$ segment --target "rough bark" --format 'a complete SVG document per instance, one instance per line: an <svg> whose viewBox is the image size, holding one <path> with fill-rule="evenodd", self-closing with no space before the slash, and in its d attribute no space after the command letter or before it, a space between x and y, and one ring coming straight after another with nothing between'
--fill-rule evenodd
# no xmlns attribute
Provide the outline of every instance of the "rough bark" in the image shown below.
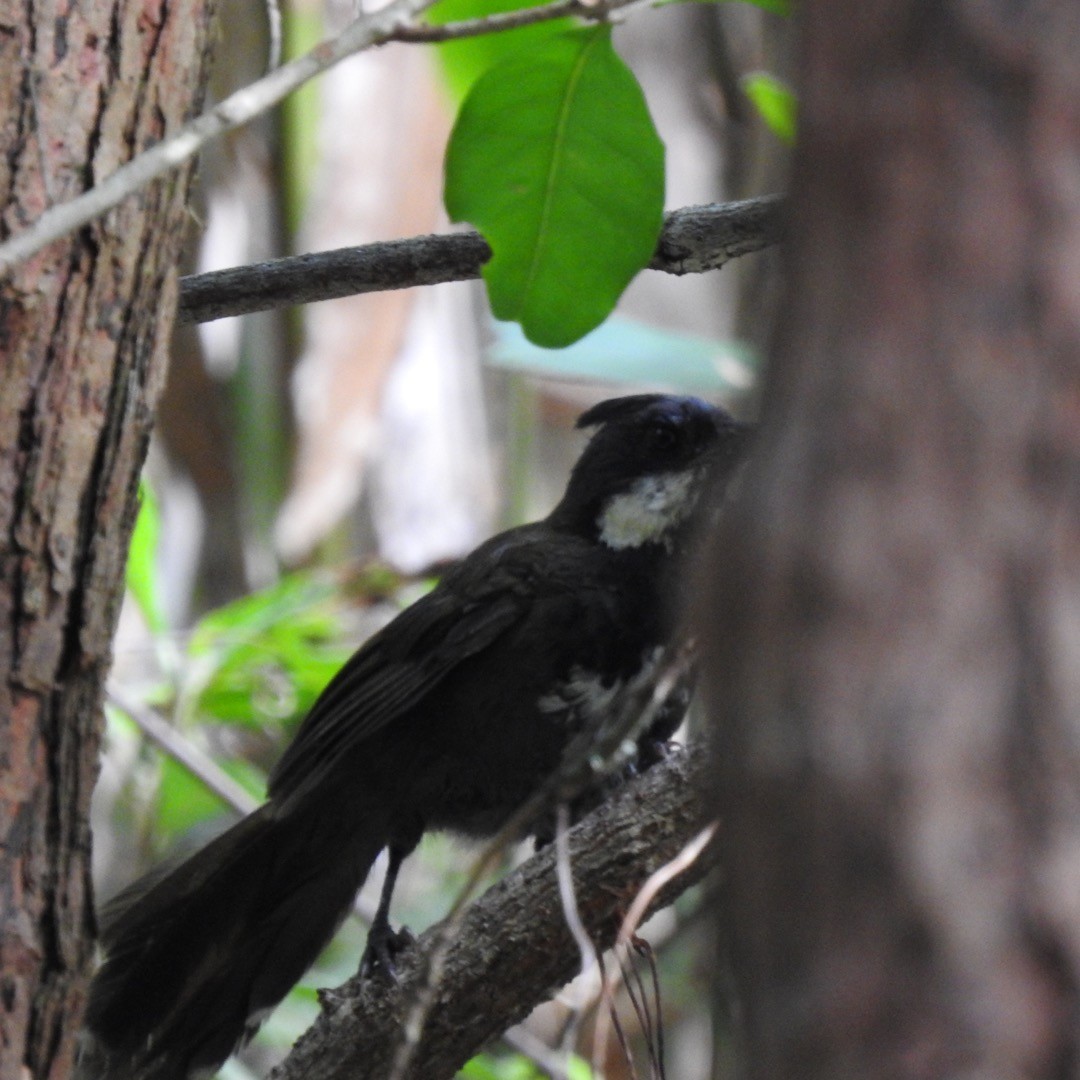
<svg viewBox="0 0 1080 1080"><path fill-rule="evenodd" d="M489 1041L526 1016L580 971L581 954L570 932L557 887L554 850L548 847L473 903L449 951L435 1001L405 1077L427 1080L450 1077ZM570 856L580 917L599 950L610 947L631 904L650 875L680 854L705 821L699 795L704 754L699 751L673 754L570 831ZM274 1080L298 1080L316 1076L323 1080L384 1080L392 1074L410 1007L422 982L438 929L427 931L401 961L396 986L381 979L355 979L327 997L328 1009L273 1075ZM713 861L711 849L660 891L650 911L669 903L704 874Z"/></svg>
<svg viewBox="0 0 1080 1080"><path fill-rule="evenodd" d="M491 257L490 248L479 234L472 230L442 235L430 235L276 259L253 265L187 276L181 282L179 317L182 322L201 322L278 307L380 291L480 278L482 265ZM718 269L730 260L777 243L781 232L782 199L777 196L765 196L733 203L685 208L669 212L650 268L678 275Z"/></svg>
<svg viewBox="0 0 1080 1080"><path fill-rule="evenodd" d="M791 284L765 391L763 429L738 508L715 548L711 670L719 741L733 958L748 1027L749 1073L761 1077L1059 1077L1080 1075L1080 225L1080 5L1071 0L1017 4L1002 0L805 0L800 127L787 238Z"/></svg>
<svg viewBox="0 0 1080 1080"><path fill-rule="evenodd" d="M121 593L127 541L135 510L137 480L165 367L164 345L176 298L175 264L183 225L187 172L146 190L70 241L56 244L0 282L0 561L0 1077L61 1077L68 1073L87 972L92 928L87 811L96 771L101 695ZM74 195L183 122L199 103L206 76L210 0L122 0L73 6L60 0L10 5L0 30L0 236L16 233L49 206Z"/></svg>

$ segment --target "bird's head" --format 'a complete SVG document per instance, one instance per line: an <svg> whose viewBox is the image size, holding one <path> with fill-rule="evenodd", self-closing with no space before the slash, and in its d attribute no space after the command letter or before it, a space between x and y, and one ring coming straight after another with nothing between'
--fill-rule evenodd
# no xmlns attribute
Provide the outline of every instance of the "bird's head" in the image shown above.
<svg viewBox="0 0 1080 1080"><path fill-rule="evenodd" d="M689 531L704 496L719 497L745 453L752 429L723 410L694 397L650 394L608 399L585 412L577 421L578 428L597 428L573 470L565 495L549 519L555 526L586 534L617 551L655 544L671 549L679 536Z"/></svg>

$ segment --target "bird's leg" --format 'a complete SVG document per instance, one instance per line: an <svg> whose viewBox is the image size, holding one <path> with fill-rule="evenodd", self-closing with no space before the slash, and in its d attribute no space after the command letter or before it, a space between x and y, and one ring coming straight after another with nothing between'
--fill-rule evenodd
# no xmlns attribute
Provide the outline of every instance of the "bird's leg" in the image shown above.
<svg viewBox="0 0 1080 1080"><path fill-rule="evenodd" d="M414 943L413 935L404 927L395 933L390 926L389 913L392 896L401 865L409 852L392 844L388 850L389 861L376 912L370 928L365 949L360 962L360 975L367 976L377 969L382 971L392 979L396 979L395 957L405 948Z"/></svg>

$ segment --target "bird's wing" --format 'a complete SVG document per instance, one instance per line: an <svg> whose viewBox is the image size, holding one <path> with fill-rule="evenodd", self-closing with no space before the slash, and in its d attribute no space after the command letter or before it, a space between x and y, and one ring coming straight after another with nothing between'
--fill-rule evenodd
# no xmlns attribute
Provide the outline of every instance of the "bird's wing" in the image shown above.
<svg viewBox="0 0 1080 1080"><path fill-rule="evenodd" d="M521 560L509 559L485 580L468 573L468 589L454 587L461 575L448 580L407 609L361 647L332 680L307 715L296 736L270 776L269 795L282 799L322 777L325 767L339 758L342 753L381 730L420 702L461 663L488 648L528 612L528 595Z"/></svg>

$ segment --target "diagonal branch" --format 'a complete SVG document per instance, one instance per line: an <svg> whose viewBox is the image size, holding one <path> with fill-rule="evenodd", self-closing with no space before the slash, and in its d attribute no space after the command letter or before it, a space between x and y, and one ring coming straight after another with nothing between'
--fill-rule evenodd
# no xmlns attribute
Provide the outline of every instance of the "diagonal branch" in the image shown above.
<svg viewBox="0 0 1080 1080"><path fill-rule="evenodd" d="M555 870L555 852L551 845L472 904L448 953L436 999L406 1075L427 1080L449 1077L483 1045L520 1020L578 972L580 952L565 922ZM629 785L570 832L570 855L581 919L599 948L610 947L637 892L653 873L677 856L702 827L704 815L697 796L705 761L704 751L699 748L672 756ZM272 1080L295 1080L316 1075L325 1080L381 1080L387 1075L403 1037L403 1016L425 975L427 953L439 935L435 926L400 961L397 985L377 979L352 980L339 990L324 994L324 1014L272 1076ZM649 910L669 904L712 865L711 851L659 892Z"/></svg>
<svg viewBox="0 0 1080 1080"><path fill-rule="evenodd" d="M108 687L107 698L111 704L127 715L144 734L164 753L177 762L210 791L240 815L251 814L260 804L260 800L255 798L208 754L188 739L163 717L153 710L138 703L113 687Z"/></svg>
<svg viewBox="0 0 1080 1080"><path fill-rule="evenodd" d="M364 293L479 278L482 265L490 256L490 248L478 232L463 232L425 236L285 258L181 278L179 316L181 322L205 322L228 316ZM650 268L675 274L696 273L718 268L737 256L768 247L780 239L783 197L774 195L736 202L684 208L669 212Z"/></svg>
<svg viewBox="0 0 1080 1080"><path fill-rule="evenodd" d="M432 5L435 0L393 0L385 8L356 18L340 34L238 91L161 142L136 157L78 197L47 210L30 227L0 244L0 278L6 277L19 264L53 242L100 217L130 195L188 161L211 139L244 125L285 98L290 93L350 55L393 41L427 41L472 36L573 15L594 21L640 0L559 0L520 12L433 28L416 23L413 18Z"/></svg>
<svg viewBox="0 0 1080 1080"><path fill-rule="evenodd" d="M34 255L47 244L96 219L132 193L183 164L214 137L244 125L314 77L352 54L389 40L398 28L431 4L435 0L393 0L384 9L354 20L340 34L234 93L166 139L143 152L79 197L45 211L32 226L0 245L0 276L8 275L17 263Z"/></svg>

